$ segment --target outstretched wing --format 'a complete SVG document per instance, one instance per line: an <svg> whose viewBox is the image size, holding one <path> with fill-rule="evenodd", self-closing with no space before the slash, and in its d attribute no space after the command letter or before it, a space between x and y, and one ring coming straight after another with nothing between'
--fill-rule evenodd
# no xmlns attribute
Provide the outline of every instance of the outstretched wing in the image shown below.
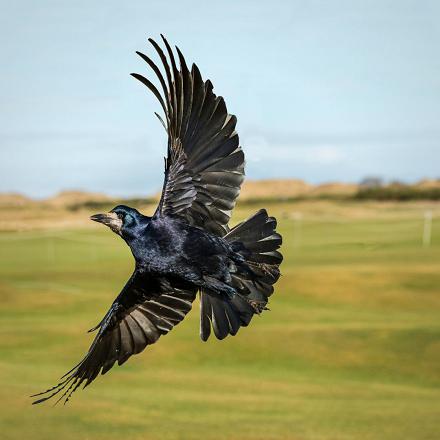
<svg viewBox="0 0 440 440"><path fill-rule="evenodd" d="M166 334L176 325L182 321L191 308L196 295L196 289L181 282L173 281L163 278L154 278L150 275L142 274L136 270L101 322L95 329L100 328L86 356L72 369L62 377L60 383L42 393L37 394L31 397L41 396L34 404L43 402L55 396L59 397L57 403L62 399L66 403L74 392L83 384L85 389L100 373L104 374L111 369L116 362L121 366L131 356L144 350L146 346L155 343L161 336Z"/></svg>
<svg viewBox="0 0 440 440"><path fill-rule="evenodd" d="M165 114L165 121L158 115L168 134L168 154L166 159L165 178L161 199L155 215L179 216L191 224L201 227L215 234L223 236L228 230L227 225L244 177L244 155L239 145L239 138L235 131L236 117L228 113L223 98L214 94L212 82L203 80L197 67L194 63L190 71L180 50L176 47L179 62L178 66L173 52L166 39L162 36L168 57L154 40L149 39L159 56L165 72L165 78L155 63L147 55L137 52L154 71L159 81L162 94L150 80L138 74L131 74L148 87L158 99Z"/></svg>

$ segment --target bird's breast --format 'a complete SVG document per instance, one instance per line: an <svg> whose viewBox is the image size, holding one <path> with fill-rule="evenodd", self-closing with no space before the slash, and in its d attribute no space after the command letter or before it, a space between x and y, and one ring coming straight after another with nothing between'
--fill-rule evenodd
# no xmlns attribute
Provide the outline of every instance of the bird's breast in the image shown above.
<svg viewBox="0 0 440 440"><path fill-rule="evenodd" d="M172 267L178 264L182 255L182 251L186 236L185 231L173 222L161 220L151 221L149 226L145 230L135 241L131 246L132 251L137 263L142 265L147 271L163 273L169 272Z"/></svg>

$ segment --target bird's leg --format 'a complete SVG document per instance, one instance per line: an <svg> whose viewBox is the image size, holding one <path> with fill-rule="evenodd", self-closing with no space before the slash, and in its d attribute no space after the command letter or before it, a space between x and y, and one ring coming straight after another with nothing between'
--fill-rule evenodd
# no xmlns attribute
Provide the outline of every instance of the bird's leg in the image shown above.
<svg viewBox="0 0 440 440"><path fill-rule="evenodd" d="M208 275L204 275L201 271L197 271L193 267L191 271L182 271L179 276L197 286L201 288L205 288L217 293L222 294L226 294L231 298L238 292L234 288L222 281L214 277ZM227 281L227 278L224 280Z"/></svg>

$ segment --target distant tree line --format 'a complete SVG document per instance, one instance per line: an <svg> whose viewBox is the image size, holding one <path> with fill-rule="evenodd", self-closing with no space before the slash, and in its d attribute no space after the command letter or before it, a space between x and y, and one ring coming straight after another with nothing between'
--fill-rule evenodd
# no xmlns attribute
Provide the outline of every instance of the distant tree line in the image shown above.
<svg viewBox="0 0 440 440"><path fill-rule="evenodd" d="M417 200L440 200L440 180L435 181L436 184L425 186L420 184L412 185L396 181L386 184L380 178L374 177L370 177L365 179L360 183L358 191L355 193L354 198L360 200L394 200L398 201Z"/></svg>
<svg viewBox="0 0 440 440"><path fill-rule="evenodd" d="M319 193L305 194L287 197L282 195L263 197L254 197L238 201L240 205L255 205L264 203L268 204L282 202L290 202L306 200L369 200L388 201L431 200L440 200L440 180L432 181L427 184L420 183L412 185L396 181L390 183L386 183L379 177L367 177L360 182L356 191L349 193L335 193L323 191ZM157 198L152 197L148 198L140 198L107 200L97 201L93 200L74 203L67 206L67 210L76 211L82 209L95 210L97 211L102 210L106 211L118 204L126 204L138 208L145 205L157 203Z"/></svg>

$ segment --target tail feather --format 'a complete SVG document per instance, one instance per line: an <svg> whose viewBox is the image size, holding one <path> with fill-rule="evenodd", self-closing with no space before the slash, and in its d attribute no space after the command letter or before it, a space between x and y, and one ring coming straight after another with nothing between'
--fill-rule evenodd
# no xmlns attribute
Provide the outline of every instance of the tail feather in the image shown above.
<svg viewBox="0 0 440 440"><path fill-rule="evenodd" d="M205 291L201 292L201 322L200 333L202 340L206 341L210 335L212 326L215 336L219 339L225 338L228 334L235 335L241 326L248 326L254 314L260 314L266 307L269 297L274 291L273 285L280 277L279 267L283 258L278 249L283 241L281 235L275 231L277 224L276 219L268 216L266 210L262 209L248 219L239 224L228 232L224 237L245 262L236 264L236 271L231 274L231 284L238 293L231 297L221 296L213 292Z"/></svg>
<svg viewBox="0 0 440 440"><path fill-rule="evenodd" d="M201 294L201 318L200 335L202 340L206 341L209 337L211 333L211 325L216 337L221 340L225 338L228 334L235 335L241 326L247 326L252 318L254 311L251 305L241 297L236 295L232 298L224 298L215 293L204 290Z"/></svg>

